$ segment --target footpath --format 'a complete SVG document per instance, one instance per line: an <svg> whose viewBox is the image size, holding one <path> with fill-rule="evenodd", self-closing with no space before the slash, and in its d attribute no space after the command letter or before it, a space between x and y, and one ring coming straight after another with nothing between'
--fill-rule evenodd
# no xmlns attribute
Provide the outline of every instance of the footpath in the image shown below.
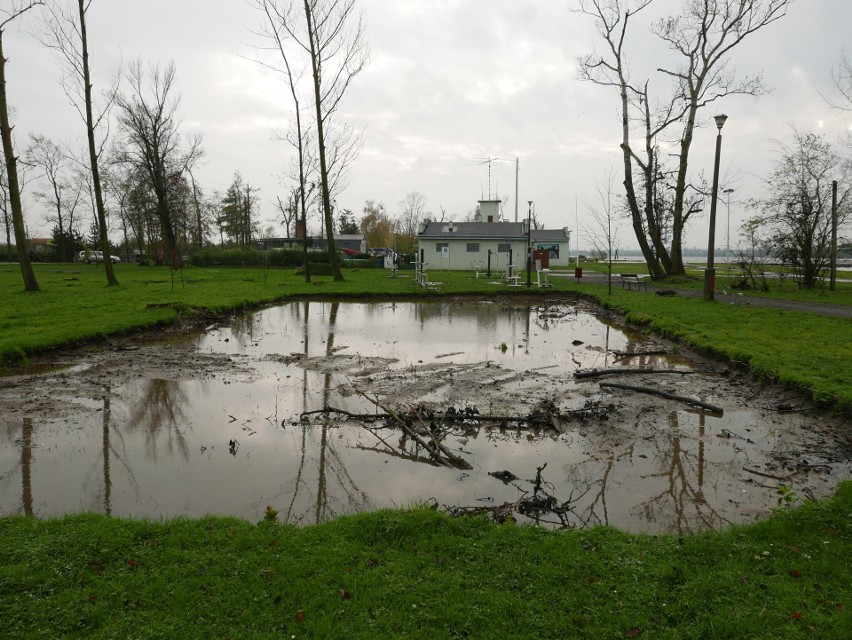
<svg viewBox="0 0 852 640"><path fill-rule="evenodd" d="M852 307L848 306L812 302L750 296L737 292L716 292L716 302L768 308L776 308L789 311L798 311L812 313L819 315L852 319ZM666 290L673 290L681 297L701 297L704 292L691 289L679 289L665 285L658 285L647 279L642 280L648 284L648 293L652 295L659 291ZM589 274L583 276L583 281L606 285L606 274ZM617 280L613 278L613 287L621 286Z"/></svg>

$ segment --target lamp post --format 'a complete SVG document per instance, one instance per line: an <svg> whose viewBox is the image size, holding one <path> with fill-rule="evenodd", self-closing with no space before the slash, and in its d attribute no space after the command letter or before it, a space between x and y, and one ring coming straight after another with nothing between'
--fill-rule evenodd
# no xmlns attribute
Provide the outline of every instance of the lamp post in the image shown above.
<svg viewBox="0 0 852 640"><path fill-rule="evenodd" d="M531 235L531 213L533 201L528 201L529 208L528 211L527 240L527 280L526 284L527 288L531 288L531 262L532 258Z"/></svg>
<svg viewBox="0 0 852 640"><path fill-rule="evenodd" d="M727 115L721 114L714 117L715 122L718 130L716 141L714 170L711 200L711 206L709 230L708 253L707 264L704 276L704 299L712 302L715 298L715 279L714 256L716 212L721 145L722 140L721 131L724 124L727 119Z"/></svg>
<svg viewBox="0 0 852 640"><path fill-rule="evenodd" d="M728 188L723 190L723 193L726 194L727 219L726 236L726 264L729 260L730 256L730 194L734 192L734 188Z"/></svg>

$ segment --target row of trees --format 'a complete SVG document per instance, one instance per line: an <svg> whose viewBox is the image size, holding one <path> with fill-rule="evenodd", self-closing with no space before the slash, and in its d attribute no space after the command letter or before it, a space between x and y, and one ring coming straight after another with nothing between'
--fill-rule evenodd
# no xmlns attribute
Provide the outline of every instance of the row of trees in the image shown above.
<svg viewBox="0 0 852 640"><path fill-rule="evenodd" d="M22 175L25 169L40 180L34 197L47 209L59 258L69 259L86 240L109 254L108 203L120 225L126 248L134 244L140 256L155 252L163 262L179 267L183 247L201 247L210 234L217 233L220 241L247 247L258 234L258 192L237 173L225 193L205 195L193 173L204 153L200 137L181 134L175 65L146 64L137 59L96 97L91 76L86 18L93 0L15 0L6 8L0 8L0 122L6 170L0 179L0 196L8 246L13 234L25 287L29 292L39 289L30 261L21 198ZM316 189L315 205L323 217L335 279L342 279L335 254L332 200L345 184L347 170L359 148L361 138L335 116L349 84L368 60L360 15L356 13L354 0L253 1L264 17L257 35L274 44L284 65L271 65L285 77L294 99L294 128L283 137L293 143L298 152L296 183L288 203L277 200L287 231L299 216L305 226L312 193ZM54 51L62 71L62 87L86 126L86 150L77 154L42 136L32 136L21 163L16 153L7 103L3 38L8 26L36 8L42 9L35 31L40 42ZM95 221L87 239L80 232L82 220L89 211ZM119 284L109 260L105 265L108 285ZM110 122L117 123L117 134L110 139Z"/></svg>
<svg viewBox="0 0 852 640"><path fill-rule="evenodd" d="M710 2L685 1L681 13L652 22L651 31L669 51L669 56L656 62L656 75L642 76L632 70L631 38L638 18L649 10L656 0L579 0L579 12L593 19L602 48L579 59L579 79L612 89L617 94L621 121L622 197L612 201L612 178L602 193L590 237L605 237L611 254L612 236L600 233L612 228L612 216L625 209L652 278L684 274L682 235L691 219L704 209L711 192L703 175L690 172L689 160L696 129L707 124L706 109L731 95L761 96L768 91L761 75L739 75L731 64L734 50L747 38L785 16L791 0L714 0ZM765 249L801 269L803 285L812 287L827 258L826 237L830 235L831 181L840 180L839 215L841 224L848 217L850 165L821 137L796 131L794 145L781 147L781 161L767 181L768 198L750 205L758 212L748 225L752 239L759 236ZM844 55L834 76L838 97L829 100L835 108L849 109L852 104L852 66Z"/></svg>

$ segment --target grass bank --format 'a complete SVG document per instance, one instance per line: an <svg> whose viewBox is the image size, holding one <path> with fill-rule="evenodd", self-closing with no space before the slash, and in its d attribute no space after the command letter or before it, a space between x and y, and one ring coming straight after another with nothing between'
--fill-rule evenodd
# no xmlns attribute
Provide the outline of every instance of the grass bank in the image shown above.
<svg viewBox="0 0 852 640"><path fill-rule="evenodd" d="M852 332L849 320L788 311L705 302L698 298L669 298L614 288L610 295L603 286L576 282L571 278L551 278L552 289L510 288L483 274L478 278L471 272L432 272L430 278L444 282L439 290L424 290L413 283L412 272L403 272L404 277L392 278L382 269L345 270L343 283L321 275L308 284L293 269L233 268L187 268L178 273L165 268L118 265L119 287L107 288L101 266L88 265L36 265L42 292L24 293L16 265L7 265L0 273L0 361L15 363L34 353L136 329L172 322L182 315L202 311L216 313L282 301L299 296L334 296L364 298L508 294L529 293L545 296L570 292L595 298L604 305L624 312L629 320L743 364L757 374L808 390L816 401L847 410L852 408Z"/></svg>
<svg viewBox="0 0 852 640"><path fill-rule="evenodd" d="M19 517L0 519L0 609L5 637L24 638L510 638L848 638L852 623L852 483L845 482L829 500L779 512L758 524L684 537L630 535L606 528L561 532L493 523L479 518L453 519L427 509L364 514L302 529L276 524L213 518L159 522L112 519L98 515L81 515L46 521Z"/></svg>

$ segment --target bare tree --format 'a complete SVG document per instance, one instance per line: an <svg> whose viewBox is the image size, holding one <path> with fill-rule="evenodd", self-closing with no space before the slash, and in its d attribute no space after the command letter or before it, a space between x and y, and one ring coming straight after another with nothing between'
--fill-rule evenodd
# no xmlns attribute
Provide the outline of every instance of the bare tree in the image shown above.
<svg viewBox="0 0 852 640"><path fill-rule="evenodd" d="M177 114L180 99L173 95L176 77L175 66L170 63L164 68L154 64L146 71L140 59L130 65L128 77L130 93L118 95L119 121L125 140L121 156L124 163L134 166L144 174L156 202L156 212L165 246L165 258L175 269L181 265L181 257L178 243L176 211L180 208L175 206L188 171L202 155L200 137L192 138L186 148L182 147Z"/></svg>
<svg viewBox="0 0 852 640"><path fill-rule="evenodd" d="M6 176L19 264L26 291L35 292L40 290L29 256L20 192L20 186L15 152L12 137L12 127L10 123L6 84L6 60L4 46L4 37L7 26L35 6L44 4L43 0L32 0L25 2L13 2L9 9L0 9L0 136L2 140L6 169Z"/></svg>
<svg viewBox="0 0 852 640"><path fill-rule="evenodd" d="M852 61L846 51L842 51L838 59L837 65L832 72L832 82L837 96L831 96L826 98L827 103L836 109L846 111L852 111Z"/></svg>
<svg viewBox="0 0 852 640"><path fill-rule="evenodd" d="M747 37L784 16L791 0L685 0L681 14L656 21L651 30L672 52L675 63L662 65L656 70L672 84L659 102L651 96L650 79L636 80L630 76L627 43L631 19L651 5L654 0L579 0L579 10L592 18L604 43L604 51L580 58L579 79L617 89L620 99L625 194L635 235L653 277L683 274L682 235L691 216L701 210L706 187L689 182L689 157L695 129L703 124L700 116L702 109L726 96L737 94L758 96L765 92L762 75L739 77L731 66L732 50ZM661 146L668 144L676 163L671 168L661 161ZM660 207L659 189L671 190L671 208ZM642 146L632 144L633 127L642 128ZM663 231L666 227L670 233L670 246L665 245Z"/></svg>
<svg viewBox="0 0 852 640"><path fill-rule="evenodd" d="M597 202L588 204L593 222L584 228L585 235L596 251L607 260L608 274L608 293L611 294L612 284L612 267L613 255L617 248L617 218L623 209L619 206L618 197L616 193L616 173L614 167L610 167L603 180L596 185Z"/></svg>
<svg viewBox="0 0 852 640"><path fill-rule="evenodd" d="M54 51L63 68L62 84L69 99L75 107L86 125L88 148L88 168L90 172L93 201L99 228L100 248L106 257L110 252L106 213L99 165L108 135L106 131L109 112L114 103L118 88L118 74L115 82L105 93L103 103L96 114L93 104L92 83L90 69L86 15L93 0L56 0L48 4L47 18L39 31L39 40ZM107 259L104 263L108 286L118 285L112 262Z"/></svg>
<svg viewBox="0 0 852 640"><path fill-rule="evenodd" d="M307 129L303 124L303 117L298 88L304 69L295 69L291 60L297 60L299 56L290 52L288 45L291 40L296 40L295 31L297 21L298 5L294 4L295 0L282 1L274 0L248 0L251 4L263 14L261 25L255 34L261 37L280 56L283 67L258 61L284 78L290 91L294 106L293 128L295 133L295 141L287 137L296 149L298 156L298 179L297 202L301 205L303 237L303 269L306 282L310 282L310 272L307 247L307 184L310 165L307 148Z"/></svg>
<svg viewBox="0 0 852 640"><path fill-rule="evenodd" d="M306 60L312 80L312 96L315 114L313 125L320 173L321 204L332 272L335 280L343 280L335 247L332 202L334 194L345 182L345 169L353 162L360 146L360 136L335 118L347 89L354 78L366 66L368 55L361 16L356 12L354 0L253 0L253 4L265 15L265 22L259 34L273 42L284 63L283 73L287 78L296 109L298 127L302 125L298 87L304 74L292 65L294 60ZM304 193L305 177L302 173L301 184ZM297 134L298 141L303 142L302 134ZM303 216L307 208L303 201Z"/></svg>
<svg viewBox="0 0 852 640"><path fill-rule="evenodd" d="M75 248L76 211L84 195L85 187L84 177L73 171L66 154L51 140L44 136L31 134L29 146L26 151L24 162L35 170L43 182L44 189L34 192L34 197L47 208L47 221L55 227L58 233L54 234L57 241L58 256L61 261L73 261Z"/></svg>
<svg viewBox="0 0 852 640"><path fill-rule="evenodd" d="M405 197L399 204L400 208L399 219L402 234L406 239L409 252L414 247L421 221L430 214L426 211L426 199L424 195L416 190L408 193Z"/></svg>
<svg viewBox="0 0 852 640"><path fill-rule="evenodd" d="M832 181L838 181L838 224L842 225L852 214L852 187L849 162L840 157L822 137L812 133L804 133L794 130L794 145L780 144L781 156L773 172L767 180L768 197L760 203L762 228L770 251L786 265L792 266L802 287L809 289L814 288L823 279L829 264L831 245L832 213Z"/></svg>
<svg viewBox="0 0 852 640"><path fill-rule="evenodd" d="M285 229L285 238L291 239L291 230L297 218L299 209L298 200L299 192L299 188L293 188L286 204L282 200L280 196L276 196L276 207L280 214L282 223Z"/></svg>
<svg viewBox="0 0 852 640"><path fill-rule="evenodd" d="M835 95L828 96L824 96L825 101L833 108L839 111L844 111L848 112L852 111L852 61L846 51L842 51L838 59L836 66L832 71L832 81ZM843 145L852 148L852 132L847 130L845 139Z"/></svg>

